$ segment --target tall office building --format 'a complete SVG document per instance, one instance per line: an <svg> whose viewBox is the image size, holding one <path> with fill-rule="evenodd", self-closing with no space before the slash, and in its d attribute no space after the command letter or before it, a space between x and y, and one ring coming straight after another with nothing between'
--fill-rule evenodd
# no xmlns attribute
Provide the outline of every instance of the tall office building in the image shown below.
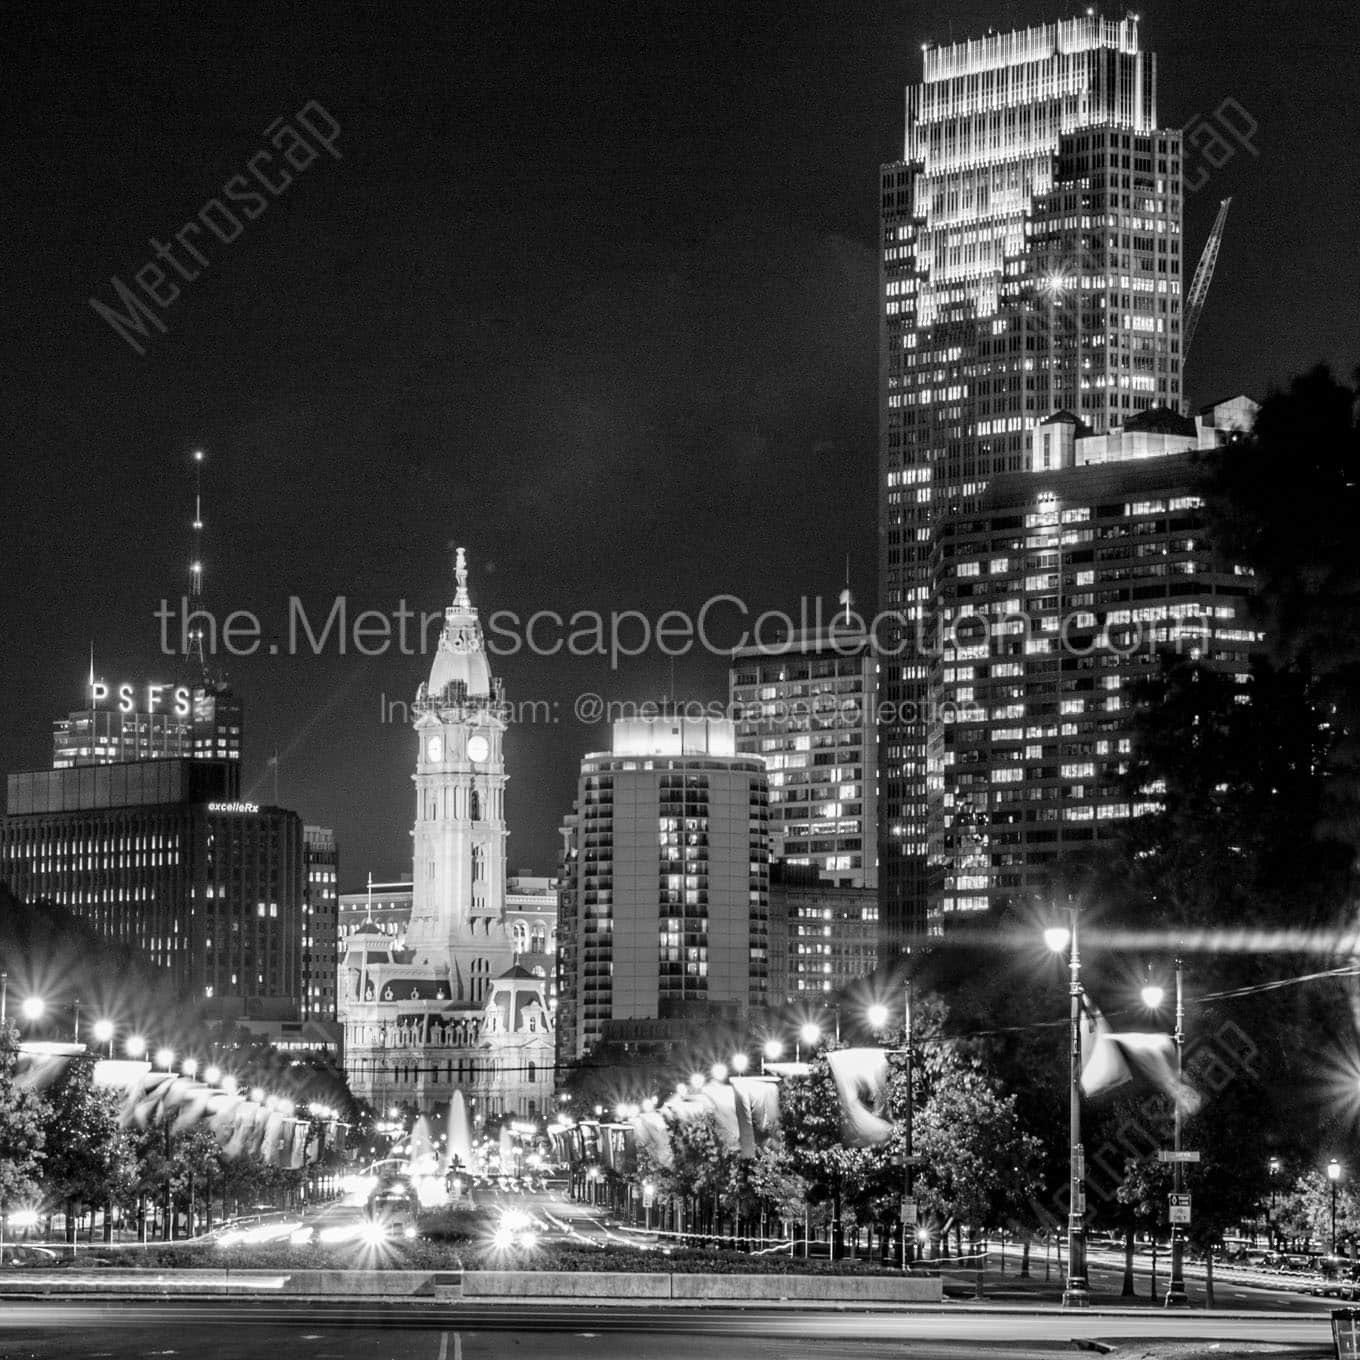
<svg viewBox="0 0 1360 1360"><path fill-rule="evenodd" d="M237 761L241 760L243 718L241 701L226 683L205 679L192 684L109 682L91 676L83 707L56 721L53 730L53 769L139 760L193 758Z"/></svg>
<svg viewBox="0 0 1360 1360"><path fill-rule="evenodd" d="M878 958L878 897L874 889L862 886L839 886L822 878L815 867L776 861L771 868L770 913L770 1004L821 1003L875 972Z"/></svg>
<svg viewBox="0 0 1360 1360"><path fill-rule="evenodd" d="M945 525L973 517L993 478L1024 471L1031 432L1048 414L1065 408L1097 436L1152 407L1181 405L1181 137L1157 124L1155 57L1140 50L1138 20L1088 16L943 46L925 47L922 82L908 91L904 156L881 174L880 591L899 626L885 637L880 689L897 719L880 730L880 881L884 946L899 951L926 928L929 903L944 891L940 839L954 835L942 768L944 726L932 688L930 644L941 618L936 583ZM1044 737L1050 762L1061 762L1055 738Z"/></svg>
<svg viewBox="0 0 1360 1360"><path fill-rule="evenodd" d="M245 1008L243 1003L269 997L296 1007L302 992L303 833L297 813L238 800L236 762L159 759L9 775L7 815L0 823L0 877L19 898L62 905L108 938L143 951L152 962L167 969L183 988L224 1014Z"/></svg>
<svg viewBox="0 0 1360 1360"><path fill-rule="evenodd" d="M334 833L330 828L309 825L304 827L305 876L303 910L301 1016L305 1019L335 1020L339 930L338 911L338 850Z"/></svg>
<svg viewBox="0 0 1360 1360"><path fill-rule="evenodd" d="M672 1022L676 1034L715 1023L741 1022L768 1005L769 793L763 759L738 753L732 721L664 716L615 722L610 751L587 755L582 762L575 811L565 824L558 953L558 1060L560 1077L605 1038L608 1025L644 1021Z"/></svg>
<svg viewBox="0 0 1360 1360"><path fill-rule="evenodd" d="M769 774L771 856L788 864L813 867L822 881L843 887L877 887L877 662L862 624L853 621L794 635L782 643L735 650L729 674L729 710L735 722L738 752L763 757Z"/></svg>

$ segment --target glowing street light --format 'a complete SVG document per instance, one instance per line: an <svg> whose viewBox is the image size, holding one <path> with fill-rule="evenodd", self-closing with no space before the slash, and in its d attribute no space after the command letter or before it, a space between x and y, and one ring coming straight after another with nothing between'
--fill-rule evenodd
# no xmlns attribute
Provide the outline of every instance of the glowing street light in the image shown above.
<svg viewBox="0 0 1360 1360"><path fill-rule="evenodd" d="M183 1075L190 1078L194 1078L197 1074L198 1070L198 1063L196 1059L190 1057L185 1059L181 1066L181 1071Z"/></svg>
<svg viewBox="0 0 1360 1360"><path fill-rule="evenodd" d="M129 1058L139 1059L144 1056L147 1050L147 1043L144 1037L134 1033L128 1037L124 1045L125 1052Z"/></svg>
<svg viewBox="0 0 1360 1360"><path fill-rule="evenodd" d="M735 1054L731 1057L729 1065L731 1070L739 1074L745 1073L749 1066L749 1059L746 1053L740 1052Z"/></svg>
<svg viewBox="0 0 1360 1360"><path fill-rule="evenodd" d="M112 1021L104 1017L95 1021L92 1027L92 1034L97 1043L106 1044L109 1058L113 1057L113 1044L115 1032L115 1027Z"/></svg>
<svg viewBox="0 0 1360 1360"><path fill-rule="evenodd" d="M163 1047L156 1052L155 1061L158 1066L168 1071L173 1068L175 1057L173 1050L168 1047Z"/></svg>
<svg viewBox="0 0 1360 1360"><path fill-rule="evenodd" d="M1151 1010L1156 1010L1160 1008L1163 1002L1165 994L1164 990L1159 984L1150 983L1141 988L1141 998L1144 1006Z"/></svg>
<svg viewBox="0 0 1360 1360"><path fill-rule="evenodd" d="M727 1065L720 1061L711 1064L710 1073L713 1080L720 1083L726 1080L728 1073L728 1069Z"/></svg>
<svg viewBox="0 0 1360 1360"><path fill-rule="evenodd" d="M766 1061L778 1061L784 1055L784 1045L782 1041L776 1038L770 1038L763 1044L761 1060L761 1069L763 1075Z"/></svg>
<svg viewBox="0 0 1360 1360"><path fill-rule="evenodd" d="M690 1085L691 1089L697 1092L704 1087L706 1079L702 1073L694 1073L690 1079Z"/></svg>
<svg viewBox="0 0 1360 1360"><path fill-rule="evenodd" d="M1331 1255L1335 1257L1337 1248L1336 1223L1336 1210L1337 1188L1342 1170L1337 1158L1332 1158L1327 1165L1327 1176L1330 1183L1331 1195Z"/></svg>
<svg viewBox="0 0 1360 1360"><path fill-rule="evenodd" d="M887 1006L880 1003L875 1003L866 1009L866 1018L872 1029L880 1031L886 1028L889 1017L889 1011Z"/></svg>
<svg viewBox="0 0 1360 1360"><path fill-rule="evenodd" d="M813 1049L822 1038L822 1032L820 1026L814 1022L808 1021L801 1026L798 1033L798 1042L795 1046L795 1060L801 1060L801 1052L800 1045L805 1045Z"/></svg>
<svg viewBox="0 0 1360 1360"><path fill-rule="evenodd" d="M46 1005L42 998L35 996L31 996L24 999L21 1005L21 1013L24 1019L34 1022L42 1018L46 1010Z"/></svg>
<svg viewBox="0 0 1360 1360"><path fill-rule="evenodd" d="M205 1082L211 1085L216 1085L222 1081L222 1072L219 1066L213 1065L209 1065L203 1074Z"/></svg>
<svg viewBox="0 0 1360 1360"><path fill-rule="evenodd" d="M1071 938L1070 929L1064 926L1053 926L1044 930L1043 937L1045 945L1051 952L1060 954L1066 951Z"/></svg>

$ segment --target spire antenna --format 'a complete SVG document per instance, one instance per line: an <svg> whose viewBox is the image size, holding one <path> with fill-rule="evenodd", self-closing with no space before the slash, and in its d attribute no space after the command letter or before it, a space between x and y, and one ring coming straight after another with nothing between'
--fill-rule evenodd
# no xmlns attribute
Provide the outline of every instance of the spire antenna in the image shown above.
<svg viewBox="0 0 1360 1360"><path fill-rule="evenodd" d="M191 529L191 552L189 592L189 617L186 621L186 660L196 664L201 678L207 679L207 665L203 642L201 612L203 585L202 539L203 529L202 498L202 467L205 455L202 449L196 449L193 454L195 477L194 513Z"/></svg>

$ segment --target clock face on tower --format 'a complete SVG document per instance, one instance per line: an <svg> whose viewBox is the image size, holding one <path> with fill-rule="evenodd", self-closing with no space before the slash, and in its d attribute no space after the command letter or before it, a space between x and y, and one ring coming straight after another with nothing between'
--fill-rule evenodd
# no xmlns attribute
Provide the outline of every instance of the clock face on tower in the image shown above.
<svg viewBox="0 0 1360 1360"><path fill-rule="evenodd" d="M467 751L469 759L474 762L481 762L486 760L489 754L489 745L487 739L479 734L475 734L469 738L467 745Z"/></svg>
<svg viewBox="0 0 1360 1360"><path fill-rule="evenodd" d="M429 738L426 749L428 759L432 762L440 762L443 757L443 740L441 736L436 734Z"/></svg>

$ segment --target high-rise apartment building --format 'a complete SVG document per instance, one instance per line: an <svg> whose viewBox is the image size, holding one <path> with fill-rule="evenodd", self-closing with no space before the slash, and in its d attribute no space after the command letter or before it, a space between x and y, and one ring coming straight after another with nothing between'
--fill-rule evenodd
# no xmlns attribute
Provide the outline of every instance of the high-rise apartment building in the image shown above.
<svg viewBox="0 0 1360 1360"><path fill-rule="evenodd" d="M952 517L939 527L939 569L932 584L943 624L943 643L931 663L931 695L945 714L932 748L927 838L932 878L926 925L932 933L994 907L1047 894L1059 863L1079 856L1120 822L1154 806L1132 802L1119 777L1129 760L1136 684L1157 669L1162 650L1204 663L1246 683L1252 654L1262 643L1248 612L1252 578L1220 562L1208 548L1195 451L1213 447L1231 432L1203 420L1197 425L1168 411L1134 417L1120 431L1083 437L1065 413L1036 429L1032 470L994 477L967 516Z"/></svg>
<svg viewBox="0 0 1360 1360"><path fill-rule="evenodd" d="M881 176L880 604L897 620L884 634L880 686L891 719L880 726L880 883L884 945L889 952L906 947L943 891L943 867L934 841L955 835L943 777L944 721L932 684L931 653L943 606L936 587L944 529L956 519L974 519L993 478L1024 471L1032 429L1050 413L1065 408L1098 436L1147 409L1181 405L1181 137L1157 121L1155 57L1141 50L1136 17L1113 22L1092 15L924 50L922 82L908 91L904 153ZM1048 763L1063 763L1055 737L1041 737Z"/></svg>
<svg viewBox="0 0 1360 1360"><path fill-rule="evenodd" d="M763 757L769 773L771 857L792 865L813 867L823 881L844 887L877 886L877 835L876 744L877 663L863 625L855 623L796 634L779 644L735 650L729 674L729 710L736 724L737 751Z"/></svg>
<svg viewBox="0 0 1360 1360"><path fill-rule="evenodd" d="M582 762L574 813L564 827L558 962L558 1078L605 1037L606 1025L623 1021L673 1021L682 1026L745 1020L768 1005L769 795L764 761L738 753L732 721L665 716L614 722L611 751L587 755Z"/></svg>
<svg viewBox="0 0 1360 1360"><path fill-rule="evenodd" d="M305 1019L335 1020L336 1015L336 996L339 930L338 913L338 850L333 829L309 825L304 827L305 874L303 910L301 1017Z"/></svg>

